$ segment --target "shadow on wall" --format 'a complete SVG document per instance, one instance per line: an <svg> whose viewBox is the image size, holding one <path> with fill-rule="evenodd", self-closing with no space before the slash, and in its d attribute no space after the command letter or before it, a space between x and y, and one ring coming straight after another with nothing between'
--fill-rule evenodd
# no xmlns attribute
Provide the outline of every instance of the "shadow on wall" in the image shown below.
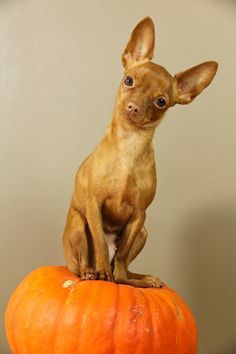
<svg viewBox="0 0 236 354"><path fill-rule="evenodd" d="M235 215L236 205L236 201L230 201L224 205L220 202L208 207L193 211L187 215L182 227L177 231L180 242L178 247L179 259L182 260L181 269L188 279L188 283L191 287L191 297L192 309L195 315L199 332L199 345L198 354L236 354L236 329L235 325L236 313L236 293L235 289L236 271L236 220Z"/></svg>

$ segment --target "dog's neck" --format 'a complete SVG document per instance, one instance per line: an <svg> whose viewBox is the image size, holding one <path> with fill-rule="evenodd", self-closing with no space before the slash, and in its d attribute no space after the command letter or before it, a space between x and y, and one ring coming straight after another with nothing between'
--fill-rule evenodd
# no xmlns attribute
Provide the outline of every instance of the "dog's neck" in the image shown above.
<svg viewBox="0 0 236 354"><path fill-rule="evenodd" d="M115 146L118 152L127 163L131 164L136 162L139 160L143 160L150 151L152 151L152 140L154 135L155 129L154 127L143 128L134 126L123 117L121 117L114 112L114 113L106 134Z"/></svg>

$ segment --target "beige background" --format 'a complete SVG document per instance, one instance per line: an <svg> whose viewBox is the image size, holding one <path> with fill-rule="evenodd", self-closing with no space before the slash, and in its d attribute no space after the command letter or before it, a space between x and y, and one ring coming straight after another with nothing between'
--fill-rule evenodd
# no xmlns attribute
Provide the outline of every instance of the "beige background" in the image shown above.
<svg viewBox="0 0 236 354"><path fill-rule="evenodd" d="M36 267L51 264L64 264L61 243L61 237L72 190L74 175L77 167L102 137L111 115L116 90L122 75L120 56L135 24L146 15L152 16L157 28L155 59L173 74L207 60L217 60L220 64L219 71L212 85L189 106L178 106L170 110L155 136L156 158L159 170L159 183L157 197L149 209L147 224L149 239L143 252L133 265L134 270L157 274L186 299L196 317L199 330L199 354L236 354L236 242L235 133L236 125L235 114L236 82L235 71L236 59L235 42L236 24L235 20L236 8L235 1L221 0L140 1L24 0L0 0L0 40L1 190L1 322L8 296L23 277ZM1 333L0 353L5 354L11 353Z"/></svg>

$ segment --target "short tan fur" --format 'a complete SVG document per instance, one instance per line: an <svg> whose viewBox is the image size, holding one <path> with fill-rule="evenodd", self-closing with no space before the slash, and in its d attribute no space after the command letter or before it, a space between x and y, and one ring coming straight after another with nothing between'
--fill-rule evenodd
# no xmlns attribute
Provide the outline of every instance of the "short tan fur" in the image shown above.
<svg viewBox="0 0 236 354"><path fill-rule="evenodd" d="M93 152L88 156L79 168L76 177L74 190L63 237L64 253L68 268L83 279L93 279L112 280L116 282L141 287L160 287L164 284L156 276L131 273L128 269L129 264L143 249L147 236L147 232L144 226L147 208L153 200L156 192L157 177L152 142L155 130L163 118L168 108L177 104L188 104L210 84L217 70L217 63L213 61L208 61L173 76L163 67L152 62L155 38L154 25L150 17L146 17L134 28L129 41L122 56L122 62L125 69L124 77L119 87L112 119L104 137Z"/></svg>

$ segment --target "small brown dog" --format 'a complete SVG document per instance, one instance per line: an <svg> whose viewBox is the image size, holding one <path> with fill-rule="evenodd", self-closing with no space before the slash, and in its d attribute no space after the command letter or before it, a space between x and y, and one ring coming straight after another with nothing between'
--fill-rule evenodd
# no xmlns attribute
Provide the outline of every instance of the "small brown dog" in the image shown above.
<svg viewBox="0 0 236 354"><path fill-rule="evenodd" d="M112 119L104 138L96 148L81 165L76 176L75 187L68 215L63 239L65 258L69 269L83 279L93 279L112 280L116 282L141 287L161 287L163 283L156 276L135 274L128 271L128 266L143 248L147 237L147 232L144 226L146 210L152 201L155 195L157 181L152 141L155 129L162 120L167 109L177 104L188 104L210 84L217 70L217 63L213 61L203 63L173 76L163 67L152 62L155 35L153 21L147 16L134 29L122 57L122 62L125 69L125 74L119 89Z"/></svg>

